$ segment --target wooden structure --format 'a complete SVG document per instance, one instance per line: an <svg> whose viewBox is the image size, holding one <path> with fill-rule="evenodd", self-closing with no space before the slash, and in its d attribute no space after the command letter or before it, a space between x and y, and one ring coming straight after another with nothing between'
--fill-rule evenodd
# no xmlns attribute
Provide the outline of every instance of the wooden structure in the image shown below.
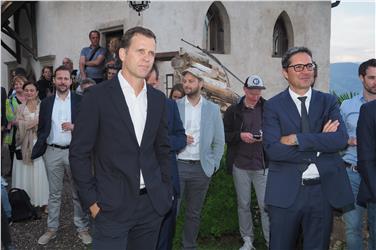
<svg viewBox="0 0 376 250"><path fill-rule="evenodd" d="M186 69L190 67L196 68L202 72L202 77L204 81L203 88L203 92L206 97L219 105L223 113L230 105L236 103L240 97L235 92L231 90L229 81L226 74L222 68L218 65L211 62L209 60L205 55L194 53L190 53L186 52L181 48L178 55L177 55L171 60L171 64L174 69L174 84L181 83L182 81L182 72Z"/></svg>

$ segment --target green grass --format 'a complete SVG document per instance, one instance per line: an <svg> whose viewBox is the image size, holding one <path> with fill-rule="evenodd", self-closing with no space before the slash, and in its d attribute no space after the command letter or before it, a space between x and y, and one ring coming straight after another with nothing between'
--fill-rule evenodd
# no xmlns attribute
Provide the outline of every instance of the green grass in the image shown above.
<svg viewBox="0 0 376 250"><path fill-rule="evenodd" d="M237 250L242 246L243 242L239 233L237 212L236 193L233 184L233 180L231 175L226 174L225 170L222 168L212 179L204 205L201 215L200 231L198 241L198 250ZM265 242L262 234L260 214L255 193L252 189L252 210L255 240L254 241L254 246L259 250L266 250ZM183 201L180 213L178 217L173 245L173 249L176 250L181 249L181 238L184 220L183 215L185 209L185 205Z"/></svg>

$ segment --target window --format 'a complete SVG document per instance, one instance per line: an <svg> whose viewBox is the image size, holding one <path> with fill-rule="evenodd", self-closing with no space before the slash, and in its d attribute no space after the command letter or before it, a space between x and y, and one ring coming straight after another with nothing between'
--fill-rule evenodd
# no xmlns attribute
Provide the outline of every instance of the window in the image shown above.
<svg viewBox="0 0 376 250"><path fill-rule="evenodd" d="M225 8L222 3L218 2L214 2L209 8L206 15L205 19L204 28L204 37L205 39L204 44L204 48L211 52L224 54L225 53L229 53L230 47L230 30L229 19Z"/></svg>
<svg viewBox="0 0 376 250"><path fill-rule="evenodd" d="M290 19L285 11L283 11L279 16L274 26L273 35L273 51L272 56L275 57L282 57L285 52L286 52L288 48L293 46L293 34L292 25Z"/></svg>

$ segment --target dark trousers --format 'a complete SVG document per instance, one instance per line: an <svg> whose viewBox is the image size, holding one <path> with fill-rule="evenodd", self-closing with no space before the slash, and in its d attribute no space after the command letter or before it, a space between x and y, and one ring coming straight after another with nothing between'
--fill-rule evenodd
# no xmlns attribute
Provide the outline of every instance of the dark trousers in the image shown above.
<svg viewBox="0 0 376 250"><path fill-rule="evenodd" d="M7 215L6 217L2 204L1 207L1 240L4 247L4 249L8 249L8 248L12 243L11 236L10 236L8 220Z"/></svg>
<svg viewBox="0 0 376 250"><path fill-rule="evenodd" d="M99 212L93 223L93 250L109 250L107 249L116 250L151 250L156 248L161 222L163 218L155 211L147 194L144 194L139 196L136 200L131 202L136 202L137 206L135 210L128 220L121 222L121 217L117 220L109 220L106 216L106 212Z"/></svg>
<svg viewBox="0 0 376 250"><path fill-rule="evenodd" d="M175 231L176 222L177 206L177 198L175 195L175 199L173 201L171 210L167 213L163 219L162 224L160 230L158 242L156 250L171 250L172 248L172 243Z"/></svg>
<svg viewBox="0 0 376 250"><path fill-rule="evenodd" d="M273 206L269 206L270 226L270 250L295 249L297 238L301 227L303 237L303 249L308 250L322 250L329 249L330 237L332 226L332 221L333 217L332 212L332 208L324 196L321 189L321 184L306 186L301 186L300 190L292 206L288 208L282 208Z"/></svg>

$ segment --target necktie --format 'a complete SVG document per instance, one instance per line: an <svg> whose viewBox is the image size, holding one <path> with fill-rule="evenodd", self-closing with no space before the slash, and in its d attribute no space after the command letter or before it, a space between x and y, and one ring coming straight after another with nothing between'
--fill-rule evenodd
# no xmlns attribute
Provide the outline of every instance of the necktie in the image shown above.
<svg viewBox="0 0 376 250"><path fill-rule="evenodd" d="M304 133L309 133L310 131L309 120L307 110L305 103L305 100L308 98L305 96L301 97L298 97L298 98L301 102L301 132Z"/></svg>

